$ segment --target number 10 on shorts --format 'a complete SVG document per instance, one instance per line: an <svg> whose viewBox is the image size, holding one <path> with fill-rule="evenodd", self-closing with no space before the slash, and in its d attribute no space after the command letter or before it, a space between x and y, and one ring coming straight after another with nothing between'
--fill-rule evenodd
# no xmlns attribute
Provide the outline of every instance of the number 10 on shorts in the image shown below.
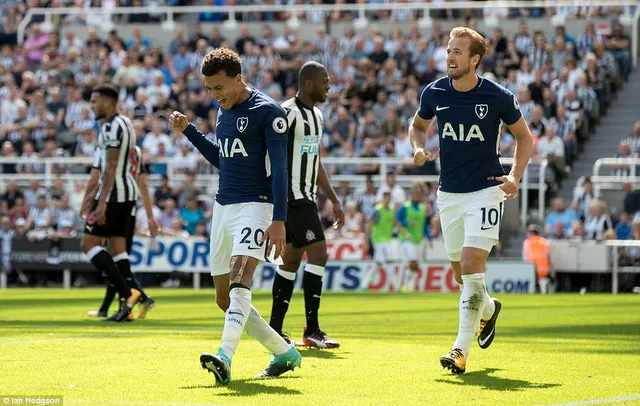
<svg viewBox="0 0 640 406"><path fill-rule="evenodd" d="M493 208L487 208L485 207L481 208L481 230L488 230L493 228L497 226L501 217L503 203L500 204L499 208L491 207Z"/></svg>

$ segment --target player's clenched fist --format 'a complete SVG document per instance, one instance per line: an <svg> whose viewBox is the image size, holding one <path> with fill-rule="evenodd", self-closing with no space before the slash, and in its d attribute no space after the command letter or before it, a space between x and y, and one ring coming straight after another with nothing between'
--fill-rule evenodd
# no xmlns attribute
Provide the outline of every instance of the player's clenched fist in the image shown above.
<svg viewBox="0 0 640 406"><path fill-rule="evenodd" d="M427 153L423 148L417 148L414 153L413 162L416 165L421 166L431 159L431 155L428 151Z"/></svg>
<svg viewBox="0 0 640 406"><path fill-rule="evenodd" d="M175 110L169 117L169 125L172 130L180 133L184 132L187 127L189 123L187 117L183 114Z"/></svg>

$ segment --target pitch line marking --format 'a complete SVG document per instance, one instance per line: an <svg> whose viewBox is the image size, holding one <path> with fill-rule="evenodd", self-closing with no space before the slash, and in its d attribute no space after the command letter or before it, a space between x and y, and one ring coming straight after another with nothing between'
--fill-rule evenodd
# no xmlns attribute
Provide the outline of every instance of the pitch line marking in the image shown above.
<svg viewBox="0 0 640 406"><path fill-rule="evenodd" d="M636 393L634 394L626 395L622 396L598 399L587 400L564 403L554 404L548 406L577 406L594 405L603 404L614 403L632 400L640 399L640 393Z"/></svg>

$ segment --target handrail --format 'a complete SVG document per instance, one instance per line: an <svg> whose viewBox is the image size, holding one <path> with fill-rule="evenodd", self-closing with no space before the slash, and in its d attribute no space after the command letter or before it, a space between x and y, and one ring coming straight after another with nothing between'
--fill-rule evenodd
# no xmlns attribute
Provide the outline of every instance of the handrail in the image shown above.
<svg viewBox="0 0 640 406"><path fill-rule="evenodd" d="M68 15L86 15L91 13L108 15L110 21L111 15L147 14L166 14L166 22L173 23L173 17L175 13L188 14L196 14L204 12L229 13L240 12L271 12L275 11L296 13L309 10L309 5L277 5L273 5L239 5L231 6L227 5L219 6L204 5L192 6L164 6L142 7L116 7L112 9L67 7L53 8L34 8L28 9L18 28L18 43L22 44L24 40L24 32L34 15L41 15L50 16L63 14ZM481 2L468 1L447 3L445 7L442 3L395 3L373 4L313 4L313 10L329 12L334 11L357 11L360 19L366 19L365 15L366 11L395 10L413 10L466 9L489 9L509 7L514 8L526 8L576 6L576 0L537 0L535 1L513 1L499 2L495 1ZM639 5L636 0L616 0L607 3L606 5L631 7ZM580 0L580 6L602 6L602 0ZM628 18L633 18L627 8ZM635 46L637 40L635 36L632 40Z"/></svg>
<svg viewBox="0 0 640 406"><path fill-rule="evenodd" d="M609 240L604 242L607 246L612 248L612 256L611 258L613 262L612 273L612 294L618 294L618 278L620 270L619 257L619 248L628 247L640 247L640 240Z"/></svg>
<svg viewBox="0 0 640 406"><path fill-rule="evenodd" d="M613 158L601 158L596 160L593 166L592 175L589 177L594 185L595 190L599 192L605 184L617 184L629 182L635 184L640 183L640 177L637 177L636 168L640 163L640 158ZM603 166L611 166L613 165L630 165L630 176L605 175L598 175ZM584 182L584 176L577 179L575 188L581 187Z"/></svg>
<svg viewBox="0 0 640 406"><path fill-rule="evenodd" d="M364 164L378 164L381 166L381 177L387 173L382 169L389 165L412 165L412 158L396 157L352 157L348 158L344 157L323 157L321 161L325 164L351 165ZM5 164L36 163L46 165L90 165L94 160L89 157L35 157L26 159L21 157L6 157L0 156L0 164ZM150 164L189 163L193 162L193 159L176 157L164 157L162 158L154 158ZM501 157L499 163L508 165L513 164L514 159L510 157ZM547 160L532 160L531 163L539 163L544 162Z"/></svg>
<svg viewBox="0 0 640 406"><path fill-rule="evenodd" d="M633 183L640 183L640 176L621 176L609 175L607 176L591 176L590 179L593 183L628 183L626 182Z"/></svg>
<svg viewBox="0 0 640 406"><path fill-rule="evenodd" d="M640 165L640 158L601 158L596 160L594 164L592 173L594 177L599 176L599 171L602 166L621 165L631 165L631 171L630 176L635 177L636 175L636 166Z"/></svg>
<svg viewBox="0 0 640 406"><path fill-rule="evenodd" d="M89 166L94 159L87 157L35 158L31 159L12 157L0 157L0 164L37 164L44 165L44 173L38 174L0 174L0 180L7 176L13 179L31 180L36 179L44 179L44 187L52 186L56 176L53 172L53 165L84 165ZM351 165L364 164L380 164L380 170L378 175L372 177L379 182L384 182L388 167L392 165L412 165L412 159L393 157L369 158L355 157L351 158L339 157L326 157L322 159L323 164ZM526 228L528 207L528 190L530 186L529 175L529 166L526 167L521 184L521 224ZM174 165L182 163L193 163L193 159L175 158L155 158L151 164L166 164L168 175L172 179L184 177L186 175L174 173ZM544 193L546 189L545 176L545 170L547 166L547 160L535 160L531 162L540 164L538 184L539 194L543 196L539 200L539 211L544 216ZM402 182L411 181L435 182L439 179L439 175L398 175L397 179ZM218 182L218 174L198 174L196 183L207 183L213 186ZM332 182L365 180L365 175L335 175L330 178ZM88 178L88 174L75 174L71 173L58 175L61 179L68 181L83 180ZM514 158L500 158L501 164L507 165L513 164ZM159 181L160 175L151 174L150 179L151 183Z"/></svg>
<svg viewBox="0 0 640 406"><path fill-rule="evenodd" d="M548 166L548 161L545 159L540 162L539 175L539 180L538 203L538 216L539 220L544 221L545 215L545 202L546 180L546 170Z"/></svg>

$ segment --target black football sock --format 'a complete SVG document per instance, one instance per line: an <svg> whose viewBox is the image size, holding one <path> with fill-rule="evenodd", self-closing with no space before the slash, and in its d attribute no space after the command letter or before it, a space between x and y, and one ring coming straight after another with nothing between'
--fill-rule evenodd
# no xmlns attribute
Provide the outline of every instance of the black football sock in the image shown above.
<svg viewBox="0 0 640 406"><path fill-rule="evenodd" d="M140 300L146 300L148 297L144 292L142 288L134 276L131 271L131 267L127 252L114 256L114 260L120 272L131 288L135 289L141 292Z"/></svg>
<svg viewBox="0 0 640 406"><path fill-rule="evenodd" d="M131 296L131 293L129 285L122 276L112 257L100 246L95 246L87 252L87 256L94 265L99 271L102 270L106 273L108 280L113 283L122 300Z"/></svg>
<svg viewBox="0 0 640 406"><path fill-rule="evenodd" d="M101 312L108 312L108 310L117 292L117 291L114 284L110 282L107 282L106 286L106 290L104 298L99 310Z"/></svg>
<svg viewBox="0 0 640 406"><path fill-rule="evenodd" d="M284 319L289 307L294 287L295 273L282 270L278 266L276 272L272 289L272 298L273 296L270 325L277 333L282 333ZM293 280L281 275L283 274L290 276Z"/></svg>
<svg viewBox="0 0 640 406"><path fill-rule="evenodd" d="M324 267L322 266L307 264L305 267L303 282L303 286L305 303L306 329L305 334L310 335L320 330L318 319L318 314L322 291L322 276L324 272Z"/></svg>

